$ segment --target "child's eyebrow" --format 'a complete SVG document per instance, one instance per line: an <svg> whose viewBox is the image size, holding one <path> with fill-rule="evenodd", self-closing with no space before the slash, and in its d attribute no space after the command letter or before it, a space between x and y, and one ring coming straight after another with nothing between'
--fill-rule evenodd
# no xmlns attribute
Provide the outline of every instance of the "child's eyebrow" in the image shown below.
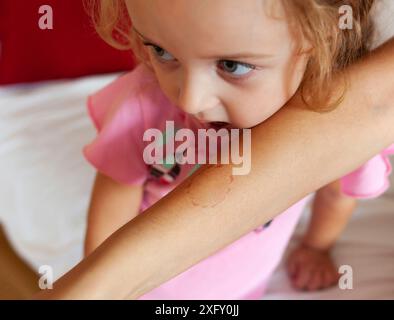
<svg viewBox="0 0 394 320"><path fill-rule="evenodd" d="M142 38L144 39L142 40L146 40L145 41L150 43L153 44L156 42L154 41L153 41L148 38L141 33L133 26L132 29Z"/></svg>
<svg viewBox="0 0 394 320"><path fill-rule="evenodd" d="M141 33L140 33L133 25L132 30L137 33L140 38L144 41L144 45L148 45L157 46L163 49L165 49L165 48L156 42L152 40L145 36Z"/></svg>
<svg viewBox="0 0 394 320"><path fill-rule="evenodd" d="M232 59L236 60L237 59L249 59L253 58L264 59L275 57L274 56L273 54L266 54L247 52L242 52L244 53L231 54L215 55L207 56L203 56L202 59ZM132 29L145 41L150 44L155 44L155 41L153 41L148 38L141 33L133 26Z"/></svg>

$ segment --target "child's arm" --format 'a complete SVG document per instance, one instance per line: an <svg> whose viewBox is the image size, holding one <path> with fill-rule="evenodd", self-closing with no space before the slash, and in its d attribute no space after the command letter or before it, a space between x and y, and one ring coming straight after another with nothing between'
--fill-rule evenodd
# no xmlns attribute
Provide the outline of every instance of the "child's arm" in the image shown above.
<svg viewBox="0 0 394 320"><path fill-rule="evenodd" d="M136 298L158 286L271 219L308 194L354 170L394 142L394 40L379 51L349 69L351 85L339 107L333 112L320 114L307 110L298 96L268 120L252 129L252 172L245 176L234 176L230 187L226 184L232 173L233 165L214 166L205 165L166 196L116 232L89 256L54 284L54 289L44 291L35 298L69 299L120 298ZM216 199L218 186L221 182L227 190L225 200L214 207L202 208L198 203Z"/></svg>
<svg viewBox="0 0 394 320"><path fill-rule="evenodd" d="M340 180L337 180L329 184L318 190L314 199L312 209L312 215L309 227L303 239L303 245L323 251L329 251L332 247L346 226L356 206L356 199L343 194L340 189Z"/></svg>
<svg viewBox="0 0 394 320"><path fill-rule="evenodd" d="M138 214L142 198L143 186L129 186L120 184L112 179L98 172L94 183L88 215L87 230L85 239L84 254L86 256L96 249L101 243L122 226L132 219Z"/></svg>
<svg viewBox="0 0 394 320"><path fill-rule="evenodd" d="M300 244L295 250L291 252L287 261L287 269L292 283L295 288L300 289L314 290L321 289L334 285L338 279L338 271L331 257L330 250L333 246L347 224L356 206L357 200L347 196L342 193L340 187L340 180L336 180L318 190L313 201L311 221L305 235L302 239Z"/></svg>

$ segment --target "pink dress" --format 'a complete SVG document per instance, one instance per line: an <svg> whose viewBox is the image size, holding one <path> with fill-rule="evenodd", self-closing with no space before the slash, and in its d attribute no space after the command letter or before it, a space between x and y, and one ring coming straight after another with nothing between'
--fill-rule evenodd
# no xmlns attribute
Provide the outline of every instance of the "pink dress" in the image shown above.
<svg viewBox="0 0 394 320"><path fill-rule="evenodd" d="M167 120L173 120L176 128L189 128L194 131L205 127L195 119L171 104L161 90L153 74L144 65L139 65L136 69L118 78L106 87L89 97L88 104L89 113L97 130L97 137L89 144L84 147L84 156L98 171L123 184L144 186L144 194L140 209L140 213L164 196L195 170L197 166L190 164L178 165L159 168L147 165L143 159L143 151L148 142L143 142L143 135L146 129L156 128L164 132ZM270 223L260 227L165 283L142 296L140 299L257 299L263 295L266 284L279 262L300 216L312 193L279 215ZM392 170L387 156L394 153L394 144L360 168L341 179L343 192L355 198L370 198L380 196L389 186L388 176Z"/></svg>

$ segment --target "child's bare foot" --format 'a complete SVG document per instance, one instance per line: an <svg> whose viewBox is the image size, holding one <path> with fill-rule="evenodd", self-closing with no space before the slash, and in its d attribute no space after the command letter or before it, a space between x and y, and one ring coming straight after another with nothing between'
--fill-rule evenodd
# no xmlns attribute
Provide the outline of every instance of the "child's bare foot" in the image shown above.
<svg viewBox="0 0 394 320"><path fill-rule="evenodd" d="M311 248L306 246L300 245L289 255L287 262L287 271L292 284L297 290L310 290L308 291L318 290L330 287L338 283L339 275L336 267L330 255L330 252Z"/></svg>

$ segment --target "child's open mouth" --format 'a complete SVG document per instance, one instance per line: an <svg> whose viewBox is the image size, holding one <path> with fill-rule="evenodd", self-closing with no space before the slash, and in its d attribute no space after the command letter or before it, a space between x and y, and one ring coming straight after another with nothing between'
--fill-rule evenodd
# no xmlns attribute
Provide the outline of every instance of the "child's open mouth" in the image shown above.
<svg viewBox="0 0 394 320"><path fill-rule="evenodd" d="M211 122L209 122L210 126L216 130L218 130L223 128L227 128L231 125L227 122L215 121Z"/></svg>

